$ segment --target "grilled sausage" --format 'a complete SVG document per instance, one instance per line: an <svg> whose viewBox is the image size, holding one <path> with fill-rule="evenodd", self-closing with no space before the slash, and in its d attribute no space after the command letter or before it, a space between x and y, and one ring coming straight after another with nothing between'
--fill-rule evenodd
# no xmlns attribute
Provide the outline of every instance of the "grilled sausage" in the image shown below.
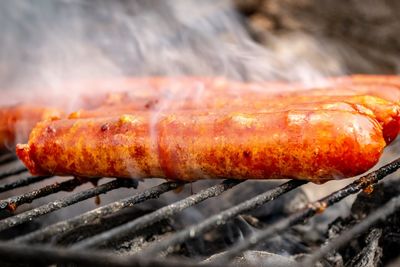
<svg viewBox="0 0 400 267"><path fill-rule="evenodd" d="M62 116L62 112L60 110L55 108L38 106L25 104L21 104L13 106L0 108L0 151L3 151L8 148L14 148L16 142L25 142L28 140L29 134L31 130L35 125L39 121L53 117L58 117Z"/></svg>
<svg viewBox="0 0 400 267"><path fill-rule="evenodd" d="M72 87L76 93L83 88L87 87L89 91L100 91L94 96L93 94L81 95L80 106L87 110L101 106L101 108L108 111L122 109L118 106L123 106L122 110L155 110L206 109L221 109L242 110L242 108L264 111L271 111L269 102L277 101L285 103L303 103L316 101L308 98L318 97L320 101L337 101L329 98L335 96L369 94L400 103L399 76L377 76L359 75L357 76L343 77L329 80L324 88L316 89L299 85L280 82L256 83L243 83L235 81L231 81L221 78L187 77L170 78L166 77L132 78L111 79L107 81L95 82L86 82ZM39 114L37 110L41 109L46 114L46 106L27 108L31 105L24 105L20 107L6 108L0 108L0 121L4 125L0 129L0 150L4 150L6 146L12 145L14 140L25 141L30 130L36 122L46 117ZM62 109L67 109L69 99L55 103ZM93 115L81 115L77 112L70 117L90 117ZM385 134L385 136L398 135L395 128L392 134ZM384 129L393 129L397 124L392 122L392 127ZM182 93L185 97L174 98ZM115 92L104 93L107 90L115 90ZM24 125L21 131L17 125ZM25 110L23 114L17 110ZM174 99L169 100L172 94ZM99 113L98 111L88 113Z"/></svg>
<svg viewBox="0 0 400 267"><path fill-rule="evenodd" d="M165 77L125 78L104 80L86 84L90 88L103 88L103 90L117 92L113 95L118 97L118 94L125 94L121 99L120 103L124 103L126 99L146 98L150 101L153 101L161 96L167 97L172 95L174 99L178 98L182 95L190 98L194 96L202 98L206 98L229 95L236 97L248 94L256 96L261 95L298 94L302 95L307 94L311 94L310 90L321 89L319 95L341 95L345 94L372 95L394 102L400 102L400 76L368 75L354 75L342 77L334 78L329 78L314 85L304 85L299 83L277 82L261 82L245 83L238 81L229 80L219 77L215 78L207 77Z"/></svg>
<svg viewBox="0 0 400 267"><path fill-rule="evenodd" d="M400 76L390 75L351 75L347 76L329 79L325 80L325 85L330 88L342 87L357 91L363 94L367 94L377 96L382 98L396 103L400 102Z"/></svg>
<svg viewBox="0 0 400 267"><path fill-rule="evenodd" d="M358 112L375 118L383 127L385 140L389 144L396 136L400 129L400 123L399 118L400 110L400 106L385 100L371 96L361 96L356 95L352 96L320 96L316 97L310 96L297 96L282 98L278 97L274 98L257 99L249 99L244 97L237 101L227 98L216 100L214 103L211 99L205 105L206 109L198 108L190 103L186 103L186 108L206 111L209 113L217 113L223 110L254 112L262 113L293 110L338 110ZM115 116L123 114L137 114L142 111L136 102L122 105L102 107L94 110L80 110L69 115L70 119ZM176 105L157 111L160 114L178 113L185 112L183 106ZM226 101L226 105L221 105L222 101Z"/></svg>
<svg viewBox="0 0 400 267"><path fill-rule="evenodd" d="M220 77L147 77L139 78L133 77L95 81L85 84L88 88L96 89L103 88L102 91L129 92L133 97L148 98L158 97L161 94L180 94L187 92L189 96L194 93L207 94L215 95L220 92L224 94L239 95L245 92L251 92L267 94L276 94L301 91L315 88L328 89L330 90L335 89L358 91L358 94L368 94L380 97L395 102L394 99L400 100L400 76L374 75L352 75L334 78L328 78L317 83L305 85L298 83L281 82L275 81L246 83L230 80ZM328 90L324 91L329 94Z"/></svg>
<svg viewBox="0 0 400 267"><path fill-rule="evenodd" d="M318 182L353 176L363 173L376 164L386 144L382 132L382 127L376 120L357 112L329 110L309 111L293 110L270 113L241 113L197 114L189 112L152 118L147 115L125 115L118 117L47 121L39 123L32 132L28 144L17 146L17 154L33 174L76 175L86 177L110 176L115 177L162 177L175 180L191 180L211 178L258 179L283 178L303 179Z"/></svg>
<svg viewBox="0 0 400 267"><path fill-rule="evenodd" d="M400 76L396 75L368 75L358 74L354 74L352 75L334 78L333 80L337 82L338 81L343 83L358 84L371 84L376 85L385 84L394 86L400 88Z"/></svg>

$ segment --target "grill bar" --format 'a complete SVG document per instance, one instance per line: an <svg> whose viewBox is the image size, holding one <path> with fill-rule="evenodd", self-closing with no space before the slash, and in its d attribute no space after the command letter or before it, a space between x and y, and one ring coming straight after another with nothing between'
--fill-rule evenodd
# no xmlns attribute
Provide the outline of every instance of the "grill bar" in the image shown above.
<svg viewBox="0 0 400 267"><path fill-rule="evenodd" d="M265 229L257 232L231 248L231 249L227 251L218 259L218 263L222 264L232 259L244 251L249 249L255 246L271 236L278 234L294 225L298 224L315 215L315 214L323 212L325 208L331 206L349 195L354 194L367 187L377 182L400 168L400 158L399 158L384 166L362 177L345 187L313 203L310 203L309 207L302 211L293 214L287 218L279 221Z"/></svg>
<svg viewBox="0 0 400 267"><path fill-rule="evenodd" d="M218 196L224 192L245 181L233 180L226 180L221 183L203 190L198 193L164 207L130 222L122 225L83 241L74 245L73 248L78 249L97 246L112 240L120 239L125 236L134 233L166 218L170 217L187 208L210 198Z"/></svg>
<svg viewBox="0 0 400 267"><path fill-rule="evenodd" d="M87 179L81 179L75 178L60 183L56 183L51 185L46 186L42 188L28 192L24 194L8 198L0 201L0 210L9 209L7 210L13 211L22 204L29 203L36 199L50 195L62 191L72 191L78 186L82 185L82 184L90 181ZM42 178L38 181L43 180ZM35 176L31 178L36 178ZM41 176L44 177L46 176Z"/></svg>
<svg viewBox="0 0 400 267"><path fill-rule="evenodd" d="M0 256L8 261L16 262L20 264L22 262L30 264L36 263L37 264L48 265L56 263L62 264L69 263L77 264L79 266L102 266L107 267L111 266L116 267L130 267L134 266L139 267L180 267L205 266L182 259L164 259L160 260L151 258L145 258L141 256L134 256L124 255L123 257L110 253L102 251L89 251L69 250L62 248L52 247L40 245L24 245L20 244L16 245L9 242L0 241ZM217 267L217 265L207 264L207 267Z"/></svg>
<svg viewBox="0 0 400 267"><path fill-rule="evenodd" d="M154 212L85 240L73 246L74 250L54 247L34 246L40 252L26 255L26 246L17 242L25 242L44 241L59 233L67 231L83 225L91 223L117 211L148 199L157 197L166 192L179 187L186 183L180 182L167 182L151 188L120 201L113 202L107 205L36 231L8 242L0 242L0 255L13 257L17 260L24 255L24 261L33 260L37 262L44 261L48 263L59 262L76 262L80 264L86 263L99 266L111 265L120 266L130 266L134 263L138 266L193 266L193 262L186 262L181 259L177 262L166 260L159 261L151 257L162 251L172 252L174 245L184 242L223 224L227 221L246 211L254 209L277 197L306 183L305 181L290 181L231 208L219 213L196 225L192 226L173 235L165 240L151 246L138 256L129 256L119 257L94 250L82 252L78 249L97 246L139 230L154 223L177 213L208 198L218 195L244 181L226 180L220 184L206 189L194 195L164 207ZM331 206L346 197L372 185L400 168L400 158L362 177L345 187L315 202L309 204L307 208L279 221L267 228L259 231L236 245L219 257L212 264L217 265L224 264L240 253L254 246L268 238L283 231L296 224L300 223L317 214L323 212L325 208ZM9 218L0 221L0 231L4 230L37 217L111 190L123 187L137 187L137 180L117 179L98 187L83 191ZM307 258L305 264L313 263L322 257L328 252L348 242L349 237L353 238L367 229L372 225L385 218L400 208L400 196L398 196L373 213L358 225L352 228L345 234L334 240ZM71 182L77 179L72 179L59 184ZM41 252L43 257L37 257ZM9 254L12 248L13 253Z"/></svg>
<svg viewBox="0 0 400 267"><path fill-rule="evenodd" d="M8 191L14 189L18 188L31 184L39 182L51 177L52 176L32 176L24 179L22 179L0 186L0 193Z"/></svg>
<svg viewBox="0 0 400 267"><path fill-rule="evenodd" d="M298 181L292 180L281 185L271 190L270 190L240 204L226 210L211 217L196 225L187 228L177 233L172 237L154 245L144 252L144 255L148 256L155 255L158 253L173 247L188 240L200 235L218 226L223 224L244 212L257 208L271 200L306 183L305 181Z"/></svg>
<svg viewBox="0 0 400 267"><path fill-rule="evenodd" d="M27 169L23 166L19 166L12 168L5 171L1 173L0 174L0 179L2 179L10 176L19 174L27 171Z"/></svg>
<svg viewBox="0 0 400 267"><path fill-rule="evenodd" d="M0 164L4 164L15 160L17 159L14 154L10 153L2 155L0 157Z"/></svg>
<svg viewBox="0 0 400 267"><path fill-rule="evenodd" d="M359 223L349 230L343 233L338 237L330 242L326 245L322 247L303 262L302 266L313 266L313 264L324 256L328 253L338 249L362 233L367 231L371 226L385 219L389 216L395 212L400 209L400 196L396 196L398 197L393 198L383 206L369 215L369 216L365 218Z"/></svg>
<svg viewBox="0 0 400 267"><path fill-rule="evenodd" d="M0 231L4 230L23 223L33 219L40 216L51 212L71 205L76 203L98 195L103 194L107 192L118 188L125 187L137 187L137 181L129 179L117 179L110 182L72 195L59 200L48 203L32 210L27 211L12 217L0 221Z"/></svg>
<svg viewBox="0 0 400 267"><path fill-rule="evenodd" d="M87 212L70 219L60 222L19 237L13 240L15 242L27 243L38 242L42 242L62 232L66 232L80 226L92 223L101 218L118 211L150 199L157 198L162 194L180 187L185 183L182 182L166 182L153 187L122 200L114 202Z"/></svg>

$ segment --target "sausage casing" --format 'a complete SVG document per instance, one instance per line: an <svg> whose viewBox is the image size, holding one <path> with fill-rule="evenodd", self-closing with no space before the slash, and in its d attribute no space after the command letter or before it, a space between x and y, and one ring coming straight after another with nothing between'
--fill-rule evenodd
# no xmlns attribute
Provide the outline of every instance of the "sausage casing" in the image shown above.
<svg viewBox="0 0 400 267"><path fill-rule="evenodd" d="M190 112L162 116L155 118L148 115L125 115L118 117L47 121L39 123L32 132L28 144L17 146L17 154L33 174L76 175L86 177L160 177L186 181L209 178L255 179L286 178L303 179L318 182L353 176L363 173L376 164L386 144L382 132L382 127L375 119L357 112L326 110L308 111L294 110L269 113L246 113L194 114Z"/></svg>
<svg viewBox="0 0 400 267"><path fill-rule="evenodd" d="M15 142L26 142L28 139L30 131L34 127L36 123L42 120L47 119L54 117L59 117L63 114L60 110L55 108L47 107L25 104L21 104L12 106L0 108L0 152L6 149L15 147Z"/></svg>

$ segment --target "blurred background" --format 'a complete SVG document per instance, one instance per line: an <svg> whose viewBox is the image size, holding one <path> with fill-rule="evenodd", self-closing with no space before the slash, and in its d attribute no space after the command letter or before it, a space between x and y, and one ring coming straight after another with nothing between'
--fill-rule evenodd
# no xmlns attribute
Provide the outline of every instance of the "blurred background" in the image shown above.
<svg viewBox="0 0 400 267"><path fill-rule="evenodd" d="M204 0L200 1L190 0L31 0L9 1L0 1L0 71L1 105L42 98L50 102L54 99L65 100L59 96L67 95L66 101L76 101L69 86L75 82L129 76L168 75L222 76L245 81L284 80L314 83L325 77L357 73L380 74L398 74L400 70L400 41L397 37L400 30L400 1L390 0ZM309 227L302 226L273 240L265 249L284 256L307 252L325 239L329 223L338 218L348 216L355 197L350 197L311 222ZM288 214L350 183L352 179L328 182L324 185L307 184L292 195L286 195L281 202L270 203L260 211L268 223ZM276 186L277 181L266 181L265 183L247 182L244 186L226 193L223 201L216 199L215 205L208 202L199 209L189 209L180 215L184 225L196 223L207 217L217 209L223 209L245 200L251 196ZM158 200L137 205L141 214L190 195L217 181L202 181L186 187L183 192L162 197ZM74 216L98 206L92 198L80 204L63 209L43 217L36 227L41 223L45 225ZM132 195L131 189L121 189L101 197L101 205ZM397 157L399 153L398 139L385 153L377 167ZM239 239L254 231L254 227L241 221L233 223L239 228ZM33 205L47 203L62 196L69 196L72 192L63 192L58 195L38 200ZM161 182L150 178L139 185L139 190ZM50 185L54 181L45 181L37 186ZM85 190L93 186L86 184L78 190ZM25 189L7 195L23 194ZM368 202L361 198L357 203ZM81 90L90 90L82 85ZM304 239L309 244L304 246Z"/></svg>
<svg viewBox="0 0 400 267"><path fill-rule="evenodd" d="M400 2L393 0L352 0L348 1L342 0L337 1L321 0L284 0L280 1L268 0L236 0L235 5L246 18L246 22L251 33L255 40L267 47L271 47L271 38L277 37L284 42L291 43L291 47L304 55L312 61L317 61L323 59L315 56L308 45L320 41L330 49L336 50L338 59L347 72L352 73L399 73L399 65L400 41L397 36L400 29ZM320 62L322 69L327 62ZM280 47L273 47L279 52Z"/></svg>
<svg viewBox="0 0 400 267"><path fill-rule="evenodd" d="M22 1L0 1L0 84L2 88L25 88L43 85L49 90L56 88L67 80L123 75L154 75L159 74L176 75L185 74L225 76L246 80L258 80L275 79L313 81L323 76L353 73L399 73L400 41L397 37L400 25L400 2L393 0L339 0L335 1L323 0L234 0L203 1L185 0L164 1L158 0L118 0L114 1L98 0L22 0Z"/></svg>

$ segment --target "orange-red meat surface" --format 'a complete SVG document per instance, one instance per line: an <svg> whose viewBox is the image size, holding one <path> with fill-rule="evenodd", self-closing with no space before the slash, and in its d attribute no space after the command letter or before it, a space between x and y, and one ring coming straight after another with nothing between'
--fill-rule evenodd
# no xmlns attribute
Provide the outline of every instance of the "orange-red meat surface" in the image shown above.
<svg viewBox="0 0 400 267"><path fill-rule="evenodd" d="M38 124L31 134L29 144L17 146L17 154L33 174L76 175L86 177L110 176L119 177L162 177L179 180L191 180L213 178L260 179L283 178L305 179L320 182L331 179L349 177L365 172L377 162L386 144L382 131L382 127L376 120L357 112L330 110L306 111L295 110L271 113L245 113L235 112L220 114L207 114L195 115L191 113L162 116L155 123L146 115L125 115L118 117L49 121Z"/></svg>

